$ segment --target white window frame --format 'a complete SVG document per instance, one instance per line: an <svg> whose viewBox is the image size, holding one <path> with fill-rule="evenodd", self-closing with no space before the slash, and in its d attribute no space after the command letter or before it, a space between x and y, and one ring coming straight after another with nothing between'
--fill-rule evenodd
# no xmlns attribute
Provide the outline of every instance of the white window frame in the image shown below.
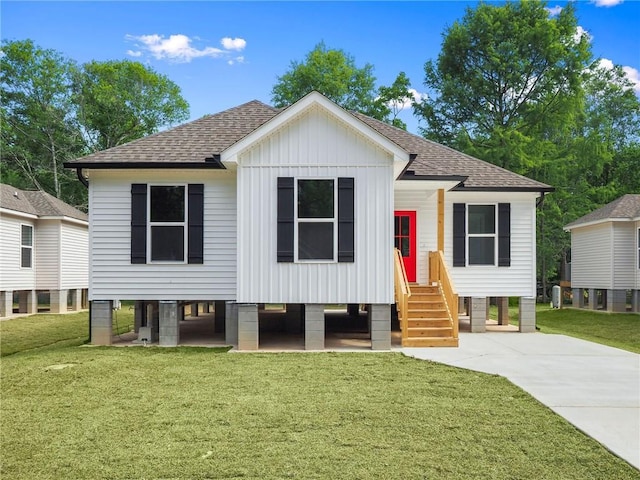
<svg viewBox="0 0 640 480"><path fill-rule="evenodd" d="M338 259L338 185L338 177L295 177L294 186L294 263L337 263ZM300 219L298 216L298 205L299 201L298 194L298 185L300 180L333 180L334 208L333 214L333 219L327 218L304 218ZM298 229L299 222L304 223L333 223L333 259L299 259L299 227Z"/></svg>
<svg viewBox="0 0 640 480"><path fill-rule="evenodd" d="M485 267L497 267L498 249L498 203L482 203L467 203L466 211L465 226L466 236L465 240L466 244L466 267L476 267L480 268ZM470 206L494 206L494 234L471 234L469 230L469 224ZM470 238L494 238L494 247L493 264L471 264L470 261L471 254L470 249Z"/></svg>
<svg viewBox="0 0 640 480"><path fill-rule="evenodd" d="M34 226L29 224L21 223L20 226L20 248L19 252L20 264L20 268L23 269L32 270L34 262L34 252L35 230ZM31 266L27 267L23 266L22 261L22 252L24 248L30 249L31 261ZM31 245L24 245L23 232L23 227L27 227L31 229Z"/></svg>
<svg viewBox="0 0 640 480"><path fill-rule="evenodd" d="M147 207L147 263L152 264L187 264L188 239L188 184L178 183L154 183L148 184ZM151 222L151 191L153 187L184 187L184 209L182 222ZM167 260L152 260L152 226L182 226L184 238L183 242L183 257L182 261L178 260L173 261Z"/></svg>

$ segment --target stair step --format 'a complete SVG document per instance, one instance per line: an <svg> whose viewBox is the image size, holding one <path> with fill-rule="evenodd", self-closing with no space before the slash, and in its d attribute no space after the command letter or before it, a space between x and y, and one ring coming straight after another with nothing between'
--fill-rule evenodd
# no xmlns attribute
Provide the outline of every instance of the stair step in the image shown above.
<svg viewBox="0 0 640 480"><path fill-rule="evenodd" d="M441 309L437 310L433 309L413 309L409 308L408 312L408 318L448 318L449 316L447 310Z"/></svg>
<svg viewBox="0 0 640 480"><path fill-rule="evenodd" d="M406 338L402 340L402 346L405 347L458 347L458 338L446 337L423 337L419 338Z"/></svg>
<svg viewBox="0 0 640 480"><path fill-rule="evenodd" d="M449 326L447 327L434 327L408 328L408 337L411 338L436 337L453 337L453 329Z"/></svg>
<svg viewBox="0 0 640 480"><path fill-rule="evenodd" d="M419 294L439 294L440 292L439 287L435 286L431 286L421 285L419 286L410 286L411 293L414 294L414 293Z"/></svg>
<svg viewBox="0 0 640 480"><path fill-rule="evenodd" d="M445 302L441 301L415 301L409 300L408 304L409 310L446 310Z"/></svg>
<svg viewBox="0 0 640 480"><path fill-rule="evenodd" d="M415 319L409 318L407 322L409 328L417 328L440 327L451 327L451 323L449 318L427 318Z"/></svg>

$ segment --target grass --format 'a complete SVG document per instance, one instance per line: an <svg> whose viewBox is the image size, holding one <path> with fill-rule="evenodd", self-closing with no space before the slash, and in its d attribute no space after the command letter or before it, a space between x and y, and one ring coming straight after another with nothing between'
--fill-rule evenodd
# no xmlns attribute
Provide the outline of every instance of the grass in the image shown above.
<svg viewBox="0 0 640 480"><path fill-rule="evenodd" d="M123 348L75 347L22 353L2 359L2 399L1 420L2 478L29 479L169 478L174 479L233 478L253 479L308 478L488 479L492 478L639 479L640 473L503 378L408 358L396 353L222 354L208 349L140 347Z"/></svg>
<svg viewBox="0 0 640 480"><path fill-rule="evenodd" d="M81 345L87 342L89 337L89 331L88 312L64 314L39 314L0 321L0 357L35 349L45 349ZM114 312L114 334L123 333L129 331L133 328L133 311L126 307L121 310Z"/></svg>
<svg viewBox="0 0 640 480"><path fill-rule="evenodd" d="M537 326L542 333L567 335L629 351L640 354L640 315L625 313L612 313L588 310L581 310L569 308L553 309L549 306L538 304L536 322ZM510 324L518 325L518 307L509 307ZM497 307L491 306L488 313L491 319L497 320Z"/></svg>

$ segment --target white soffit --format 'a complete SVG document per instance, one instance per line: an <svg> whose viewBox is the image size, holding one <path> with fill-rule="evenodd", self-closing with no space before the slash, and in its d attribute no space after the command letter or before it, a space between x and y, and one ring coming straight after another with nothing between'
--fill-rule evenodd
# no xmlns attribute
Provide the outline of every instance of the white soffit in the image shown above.
<svg viewBox="0 0 640 480"><path fill-rule="evenodd" d="M399 191L419 191L443 189L446 191L450 190L462 182L459 180L442 180L430 179L428 180L396 180L394 183L394 190Z"/></svg>
<svg viewBox="0 0 640 480"><path fill-rule="evenodd" d="M409 153L383 135L379 133L316 91L310 93L280 113L257 129L222 152L221 161L228 167L237 162L239 154L252 146L256 142L272 133L283 125L299 115L306 110L316 105L326 110L361 134L384 150L392 154L395 162L399 163L398 168L400 173L409 161Z"/></svg>

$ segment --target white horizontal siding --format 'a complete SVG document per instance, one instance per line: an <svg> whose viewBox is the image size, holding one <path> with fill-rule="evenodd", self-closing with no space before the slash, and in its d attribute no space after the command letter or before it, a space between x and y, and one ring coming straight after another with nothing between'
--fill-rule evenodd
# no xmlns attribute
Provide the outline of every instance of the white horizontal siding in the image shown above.
<svg viewBox="0 0 640 480"><path fill-rule="evenodd" d="M236 291L236 193L235 176L230 171L194 170L159 170L133 171L90 171L90 300L122 299L141 300L234 300ZM204 261L203 265L183 264L131 264L130 259L131 183L204 183Z"/></svg>
<svg viewBox="0 0 640 480"><path fill-rule="evenodd" d="M37 238L37 232L34 227L34 255L32 258L33 268L21 268L21 225L24 224L34 226L34 222L30 220L24 219L8 214L0 214L0 291L30 290L35 288L35 271L36 259L35 255Z"/></svg>
<svg viewBox="0 0 640 480"><path fill-rule="evenodd" d="M79 289L88 287L88 229L86 226L65 222L61 222L60 238L61 264L60 280L62 289Z"/></svg>
<svg viewBox="0 0 640 480"><path fill-rule="evenodd" d="M321 109L314 109L300 116L240 155L238 171L238 218L242 219L238 227L238 302L281 303L391 303L393 296L393 245L392 230L393 208L393 157ZM276 258L277 226L277 180L280 176L301 178L336 177L353 177L355 184L355 263L278 263Z"/></svg>
<svg viewBox="0 0 640 480"><path fill-rule="evenodd" d="M637 233L632 223L628 222L614 222L613 227L613 289L630 289L634 288L635 281L634 274L637 268L636 259L636 239L634 238Z"/></svg>
<svg viewBox="0 0 640 480"><path fill-rule="evenodd" d="M36 229L36 283L38 289L47 290L51 289L56 290L60 289L60 273L61 269L60 260L60 236L61 220L39 220Z"/></svg>
<svg viewBox="0 0 640 480"><path fill-rule="evenodd" d="M636 247L635 252L635 261L634 265L635 273L635 289L640 289L640 221L635 222L634 233L635 240L634 241Z"/></svg>
<svg viewBox="0 0 640 480"><path fill-rule="evenodd" d="M445 260L449 268L457 293L462 296L535 296L536 274L536 193L509 192L445 192ZM511 263L510 267L482 266L453 267L452 245L453 233L453 203L488 203L511 203ZM426 223L436 230L437 218L433 209L432 217ZM435 249L435 242L429 249Z"/></svg>
<svg viewBox="0 0 640 480"><path fill-rule="evenodd" d="M612 228L611 223L595 225L571 229L571 276L572 288L612 289L612 269L613 257Z"/></svg>

